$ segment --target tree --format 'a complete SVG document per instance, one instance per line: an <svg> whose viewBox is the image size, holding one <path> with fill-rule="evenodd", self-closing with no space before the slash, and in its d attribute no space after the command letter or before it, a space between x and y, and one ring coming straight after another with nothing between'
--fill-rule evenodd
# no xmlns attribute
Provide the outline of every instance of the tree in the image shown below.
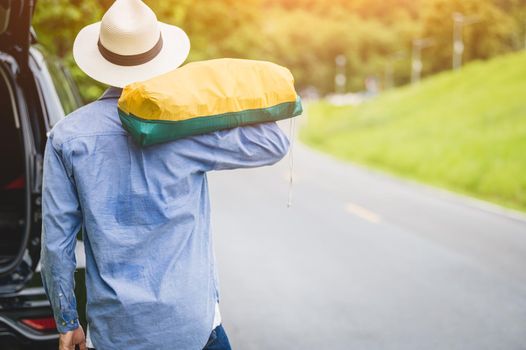
<svg viewBox="0 0 526 350"><path fill-rule="evenodd" d="M71 71L73 76L79 85L81 94L85 100L91 100L95 98L99 95L103 88L102 86L85 75L75 64L72 57L72 48L74 39L81 28L100 19L102 13L102 9L99 3L95 0L39 0L36 7L33 19L33 25L36 31L39 42L52 54L64 60L66 64Z"/></svg>
<svg viewBox="0 0 526 350"><path fill-rule="evenodd" d="M467 16L476 16L481 22L465 27L463 35L465 43L464 61L487 58L526 46L526 0L330 0L188 0L144 1L156 11L159 20L181 26L188 34L192 44L189 61L228 57L269 60L290 68L295 76L298 89L315 86L321 93L334 92L335 56L346 55L347 89L353 91L362 90L365 78L369 76L383 77L387 65L394 64L394 77L397 85L407 83L410 77L412 39L426 37L434 38L434 45L423 52L424 72L428 74L451 68L453 24L452 14L457 11ZM38 0L34 24L40 41L55 54L64 59L80 86L82 95L88 100L96 98L104 87L85 76L75 65L71 56L73 40L81 27L99 20L114 0ZM402 56L406 58L393 60Z"/></svg>
<svg viewBox="0 0 526 350"><path fill-rule="evenodd" d="M426 71L432 73L451 68L453 51L453 13L459 13L473 19L477 22L464 27L463 34L465 49L463 57L464 61L470 61L476 59L486 59L513 49L513 33L516 27L513 19L491 1L487 0L430 0L424 12L422 20L422 30L421 37L430 38L434 41L434 45L425 51Z"/></svg>

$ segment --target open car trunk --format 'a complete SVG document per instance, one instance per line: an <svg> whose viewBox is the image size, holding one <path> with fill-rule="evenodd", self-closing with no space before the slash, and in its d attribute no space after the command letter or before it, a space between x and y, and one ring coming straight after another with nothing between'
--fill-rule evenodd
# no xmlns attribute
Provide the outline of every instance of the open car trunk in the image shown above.
<svg viewBox="0 0 526 350"><path fill-rule="evenodd" d="M0 265L5 265L16 256L21 247L22 240L24 235L26 210L26 173L24 161L25 157L24 153L23 138L20 128L20 124L15 113L10 91L5 79L0 79L0 163L2 170L0 173Z"/></svg>
<svg viewBox="0 0 526 350"><path fill-rule="evenodd" d="M30 81L29 62L29 50L31 37L30 26L34 0L0 0L0 170L0 293L10 292L23 287L33 272L35 253L30 254L28 249L31 235L33 211L31 204L33 194L32 181L35 176L33 162L35 150L32 138L33 131L28 115L25 82Z"/></svg>
<svg viewBox="0 0 526 350"><path fill-rule="evenodd" d="M28 248L33 227L31 219L34 215L34 211L31 205L32 191L31 185L34 174L33 158L34 150L31 131L27 116L27 111L21 102L26 100L20 97L21 91L14 82L13 78L9 73L4 64L0 64L0 206L0 294L17 290L23 287L30 278L33 270L35 254L30 254Z"/></svg>

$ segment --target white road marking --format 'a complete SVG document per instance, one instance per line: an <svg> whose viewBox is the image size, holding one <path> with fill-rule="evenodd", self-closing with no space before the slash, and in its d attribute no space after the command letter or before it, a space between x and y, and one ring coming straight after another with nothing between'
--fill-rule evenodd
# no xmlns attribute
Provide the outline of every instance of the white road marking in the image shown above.
<svg viewBox="0 0 526 350"><path fill-rule="evenodd" d="M284 181L289 182L290 180L290 172L288 171L283 173L282 178ZM298 176L296 172L293 172L293 181L296 182L298 178Z"/></svg>
<svg viewBox="0 0 526 350"><path fill-rule="evenodd" d="M378 223L381 221L381 217L377 214L373 212L354 203L347 203L345 210L349 213L357 216L370 222L374 223Z"/></svg>

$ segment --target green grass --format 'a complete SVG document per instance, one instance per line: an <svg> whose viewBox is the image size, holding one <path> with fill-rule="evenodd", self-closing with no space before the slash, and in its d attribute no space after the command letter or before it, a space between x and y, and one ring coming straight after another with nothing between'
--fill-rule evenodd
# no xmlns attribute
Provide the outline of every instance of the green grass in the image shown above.
<svg viewBox="0 0 526 350"><path fill-rule="evenodd" d="M356 107L336 107L324 102L311 103L307 109L308 123L301 131L301 139L310 145L344 159L360 163L419 181L477 197L505 206L526 211L526 52L496 58L486 62L477 62L467 65L459 72L446 72L427 79L417 86L410 86L393 90Z"/></svg>

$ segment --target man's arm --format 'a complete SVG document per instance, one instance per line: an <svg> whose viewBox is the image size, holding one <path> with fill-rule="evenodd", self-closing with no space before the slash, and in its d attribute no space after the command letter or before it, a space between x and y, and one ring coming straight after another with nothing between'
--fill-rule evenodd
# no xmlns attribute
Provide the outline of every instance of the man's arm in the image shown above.
<svg viewBox="0 0 526 350"><path fill-rule="evenodd" d="M45 150L42 201L43 225L42 230L41 273L44 287L52 307L58 331L64 333L77 329L79 324L74 287L74 274L76 267L75 251L76 241L76 236L81 227L82 217L78 198L71 171L64 162L62 154L54 146L50 136Z"/></svg>
<svg viewBox="0 0 526 350"><path fill-rule="evenodd" d="M207 151L204 154L201 152L195 156L205 163L207 170L226 170L230 169L259 167L274 164L283 158L287 153L289 146L289 140L275 122L271 122L234 128L235 129L224 130L198 136L192 139Z"/></svg>

